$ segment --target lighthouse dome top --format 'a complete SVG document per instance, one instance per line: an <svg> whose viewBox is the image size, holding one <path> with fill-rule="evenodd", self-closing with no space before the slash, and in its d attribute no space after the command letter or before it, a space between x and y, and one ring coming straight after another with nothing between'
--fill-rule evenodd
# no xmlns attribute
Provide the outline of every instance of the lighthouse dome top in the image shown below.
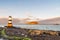
<svg viewBox="0 0 60 40"><path fill-rule="evenodd" d="M9 16L9 20L12 20L12 16Z"/></svg>
<svg viewBox="0 0 60 40"><path fill-rule="evenodd" d="M8 16L11 17L13 16Z"/></svg>

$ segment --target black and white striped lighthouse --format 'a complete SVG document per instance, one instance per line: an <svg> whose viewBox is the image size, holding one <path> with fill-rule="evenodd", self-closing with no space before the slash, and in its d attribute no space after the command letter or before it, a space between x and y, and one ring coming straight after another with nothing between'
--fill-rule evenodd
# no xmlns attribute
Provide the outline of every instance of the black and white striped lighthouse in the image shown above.
<svg viewBox="0 0 60 40"><path fill-rule="evenodd" d="M12 16L9 16L8 21L8 26L6 27L10 28L13 27L12 22Z"/></svg>

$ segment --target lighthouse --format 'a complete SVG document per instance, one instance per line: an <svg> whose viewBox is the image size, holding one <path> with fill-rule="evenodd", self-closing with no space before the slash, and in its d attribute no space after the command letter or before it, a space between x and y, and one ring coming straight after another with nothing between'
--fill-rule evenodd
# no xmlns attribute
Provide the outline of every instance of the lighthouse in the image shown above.
<svg viewBox="0 0 60 40"><path fill-rule="evenodd" d="M7 27L9 28L13 27L12 22L12 16L9 16L8 20L8 24Z"/></svg>

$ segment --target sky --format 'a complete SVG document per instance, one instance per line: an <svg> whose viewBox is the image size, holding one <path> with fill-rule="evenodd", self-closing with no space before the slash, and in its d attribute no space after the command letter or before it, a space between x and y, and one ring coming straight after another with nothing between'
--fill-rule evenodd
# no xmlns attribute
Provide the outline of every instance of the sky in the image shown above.
<svg viewBox="0 0 60 40"><path fill-rule="evenodd" d="M0 17L4 17L11 16L19 18L24 18L30 16L36 17L39 18L45 18L43 19L55 17L60 17L60 0L0 0Z"/></svg>

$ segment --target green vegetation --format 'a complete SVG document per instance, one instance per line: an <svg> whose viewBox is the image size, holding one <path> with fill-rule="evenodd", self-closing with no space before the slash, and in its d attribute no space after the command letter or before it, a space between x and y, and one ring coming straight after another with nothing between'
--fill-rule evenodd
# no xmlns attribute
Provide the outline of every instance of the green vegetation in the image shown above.
<svg viewBox="0 0 60 40"><path fill-rule="evenodd" d="M2 36L8 39L20 40L31 40L31 38L25 37L23 37L11 36L6 35L5 30L4 28L1 32L0 32Z"/></svg>
<svg viewBox="0 0 60 40"><path fill-rule="evenodd" d="M15 40L31 40L31 38L25 37L19 37L13 36L11 37ZM11 38L10 35L9 38Z"/></svg>
<svg viewBox="0 0 60 40"><path fill-rule="evenodd" d="M2 35L7 35L5 33L5 29L4 29L1 31Z"/></svg>
<svg viewBox="0 0 60 40"><path fill-rule="evenodd" d="M32 40L29 38L25 38L22 40Z"/></svg>
<svg viewBox="0 0 60 40"><path fill-rule="evenodd" d="M31 40L31 38L14 38L14 40Z"/></svg>

